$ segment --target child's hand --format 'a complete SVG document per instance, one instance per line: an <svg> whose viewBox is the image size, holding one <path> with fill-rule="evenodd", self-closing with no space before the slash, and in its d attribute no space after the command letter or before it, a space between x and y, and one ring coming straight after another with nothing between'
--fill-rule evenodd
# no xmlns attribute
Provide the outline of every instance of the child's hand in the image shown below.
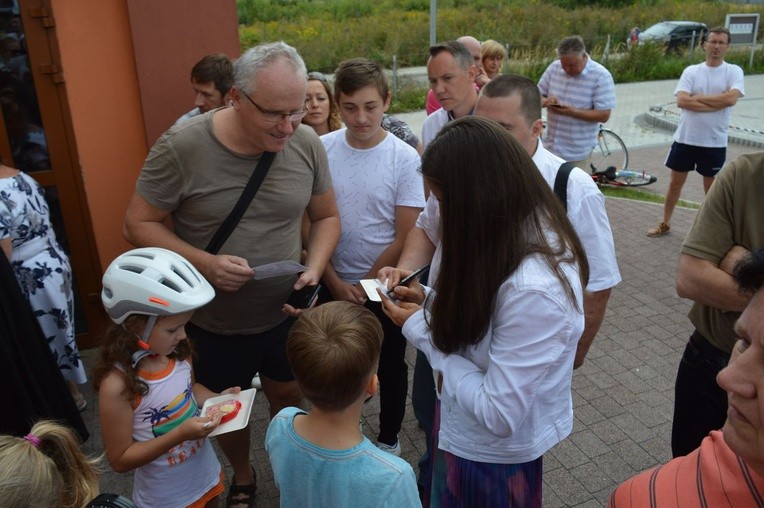
<svg viewBox="0 0 764 508"><path fill-rule="evenodd" d="M206 438L219 425L222 418L222 414L218 414L213 417L209 416L195 417L190 418L183 423L179 428L185 440L199 439Z"/></svg>
<svg viewBox="0 0 764 508"><path fill-rule="evenodd" d="M241 387L237 386L233 387L231 387L224 390L220 392L220 395L233 395L237 394L241 392Z"/></svg>

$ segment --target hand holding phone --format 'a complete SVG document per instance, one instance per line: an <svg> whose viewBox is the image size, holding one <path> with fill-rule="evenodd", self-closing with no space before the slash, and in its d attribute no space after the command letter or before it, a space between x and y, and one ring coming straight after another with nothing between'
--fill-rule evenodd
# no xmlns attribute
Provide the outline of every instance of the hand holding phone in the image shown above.
<svg viewBox="0 0 764 508"><path fill-rule="evenodd" d="M290 295L286 303L296 309L305 309L309 307L317 297L321 287L320 283L315 285L308 285L298 290L294 290Z"/></svg>

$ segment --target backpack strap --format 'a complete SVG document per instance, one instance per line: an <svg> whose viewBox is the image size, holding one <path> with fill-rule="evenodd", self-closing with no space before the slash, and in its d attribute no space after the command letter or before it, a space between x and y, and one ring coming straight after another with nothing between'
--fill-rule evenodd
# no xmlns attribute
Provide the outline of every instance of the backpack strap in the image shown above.
<svg viewBox="0 0 764 508"><path fill-rule="evenodd" d="M558 170L554 184L554 192L562 204L567 212L567 185L570 173L575 166L570 162L564 162Z"/></svg>

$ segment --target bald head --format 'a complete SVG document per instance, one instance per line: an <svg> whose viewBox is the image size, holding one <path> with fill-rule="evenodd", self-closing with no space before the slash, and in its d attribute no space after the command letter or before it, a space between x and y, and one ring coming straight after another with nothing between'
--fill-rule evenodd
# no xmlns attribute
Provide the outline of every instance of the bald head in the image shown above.
<svg viewBox="0 0 764 508"><path fill-rule="evenodd" d="M457 39L457 41L463 44L469 51L473 58L474 64L478 67L480 67L482 58L481 43L475 38L471 36L463 36Z"/></svg>

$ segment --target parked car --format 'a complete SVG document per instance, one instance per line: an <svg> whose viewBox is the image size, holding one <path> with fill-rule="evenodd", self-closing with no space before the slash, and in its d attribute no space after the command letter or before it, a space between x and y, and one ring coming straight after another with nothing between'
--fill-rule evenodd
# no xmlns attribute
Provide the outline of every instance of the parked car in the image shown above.
<svg viewBox="0 0 764 508"><path fill-rule="evenodd" d="M639 44L643 44L647 42L664 43L666 46L666 52L675 51L683 47L689 47L694 36L694 46L699 46L700 42L707 31L707 27L704 23L688 21L663 21L651 26L647 29L641 32L638 37Z"/></svg>

